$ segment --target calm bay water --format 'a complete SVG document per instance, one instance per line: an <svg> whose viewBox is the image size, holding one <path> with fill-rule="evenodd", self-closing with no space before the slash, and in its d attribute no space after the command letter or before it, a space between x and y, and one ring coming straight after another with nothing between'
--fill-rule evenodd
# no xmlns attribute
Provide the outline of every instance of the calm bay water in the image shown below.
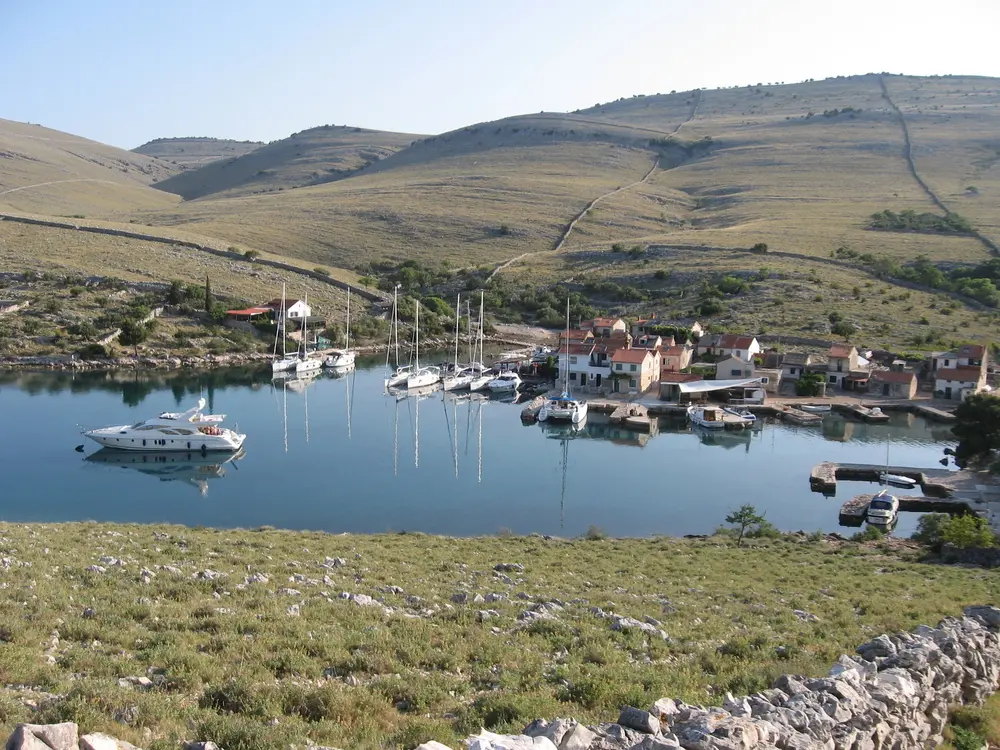
<svg viewBox="0 0 1000 750"><path fill-rule="evenodd" d="M953 444L949 429L910 415L894 415L890 425L869 425L830 415L820 427L795 427L772 421L742 434L698 435L679 423L662 422L660 434L642 436L612 427L601 415L592 415L584 432L521 425L518 405L492 400L454 400L439 393L399 401L382 393L382 368L361 362L357 373L336 379L323 375L301 390L273 385L269 372L239 369L194 374L66 373L0 372L0 413L7 428L0 435L3 489L0 493L0 518L7 521L70 521L164 522L222 527L271 526L337 532L419 531L452 535L494 534L502 529L576 537L594 524L615 537L710 533L734 507L751 502L783 530L838 530L838 506L851 495L873 490L873 484L841 482L837 499L809 492L808 471L820 461L883 463L888 439L892 464L938 468L943 448ZM229 461L215 455L109 453L78 435L81 427L136 422L164 411L189 409L201 394L209 400L210 409L249 435L243 454ZM902 514L896 535L908 535L916 525L916 514Z"/></svg>

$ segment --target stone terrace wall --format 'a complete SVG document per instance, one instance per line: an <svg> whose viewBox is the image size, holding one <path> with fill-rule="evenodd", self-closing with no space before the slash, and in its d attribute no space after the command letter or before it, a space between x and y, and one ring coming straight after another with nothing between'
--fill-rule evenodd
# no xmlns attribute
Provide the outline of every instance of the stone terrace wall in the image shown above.
<svg viewBox="0 0 1000 750"><path fill-rule="evenodd" d="M913 750L939 745L951 705L980 703L997 689L1000 672L1000 609L990 606L967 607L962 618L946 618L936 629L921 625L912 632L880 636L857 648L857 656L842 656L823 679L782 675L771 689L740 699L727 694L723 708L705 708L663 698L647 710L624 706L617 722L587 727L572 719L536 720L519 735L499 735L484 731L465 740L467 750L736 750ZM102 735L79 736L76 724L19 725L6 744L6 750L133 750L133 746ZM192 750L215 750L214 743L203 740L186 744ZM438 742L427 742L416 750L450 750Z"/></svg>

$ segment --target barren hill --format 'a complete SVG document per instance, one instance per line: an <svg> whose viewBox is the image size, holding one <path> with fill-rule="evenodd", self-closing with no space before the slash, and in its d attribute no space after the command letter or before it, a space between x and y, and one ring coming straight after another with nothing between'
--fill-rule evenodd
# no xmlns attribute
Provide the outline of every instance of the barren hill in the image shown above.
<svg viewBox="0 0 1000 750"><path fill-rule="evenodd" d="M262 142L242 141L204 137L184 137L180 138L161 138L150 141L132 150L137 153L156 158L184 168L197 168L217 160L242 156L264 145Z"/></svg>
<svg viewBox="0 0 1000 750"><path fill-rule="evenodd" d="M406 147L414 140L423 137L410 134L394 133L344 126L323 126L298 132L289 137L251 150L241 155L231 155L157 184L158 189L175 193L188 200L209 196L226 197L279 191L324 183L343 178Z"/></svg>
<svg viewBox="0 0 1000 750"><path fill-rule="evenodd" d="M172 205L177 199L150 188L151 184L178 171L177 167L153 158L40 126L0 119L0 207L62 215L123 214L136 209L150 209Z"/></svg>

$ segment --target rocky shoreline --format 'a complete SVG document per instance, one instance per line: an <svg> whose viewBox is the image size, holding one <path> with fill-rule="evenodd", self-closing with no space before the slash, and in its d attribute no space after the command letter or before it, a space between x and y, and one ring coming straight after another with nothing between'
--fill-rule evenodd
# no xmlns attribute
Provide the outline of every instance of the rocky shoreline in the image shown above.
<svg viewBox="0 0 1000 750"><path fill-rule="evenodd" d="M272 359L272 354L264 352L209 354L197 357L155 356L130 356L111 358L80 359L74 355L0 356L0 369L42 369L64 371L137 370L211 369L223 367L232 367L266 363ZM533 343L502 337L488 337L484 340L490 344L523 348L531 348ZM387 347L384 343L355 347L355 351L363 357L386 352ZM446 339L429 339L422 344L426 350L446 350L454 344ZM401 348L408 351L410 346L401 344Z"/></svg>

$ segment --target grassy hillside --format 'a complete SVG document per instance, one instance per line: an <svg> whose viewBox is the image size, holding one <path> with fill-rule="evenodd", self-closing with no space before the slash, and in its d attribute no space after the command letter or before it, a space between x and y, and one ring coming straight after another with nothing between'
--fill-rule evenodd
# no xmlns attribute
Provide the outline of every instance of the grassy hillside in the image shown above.
<svg viewBox="0 0 1000 750"><path fill-rule="evenodd" d="M232 159L224 159L156 183L194 200L135 208L128 220L170 232L191 231L312 265L371 272L371 264L416 260L434 269L503 269L499 276L537 287L563 282L588 294L592 305L626 311L692 312L702 303L698 285L729 273L757 286L728 300L722 311L700 314L719 327L785 327L820 331L832 312L853 317L866 343L917 346L990 335L996 319L965 302L971 296L995 309L1000 269L971 271L995 257L1000 229L1000 80L971 77L920 78L871 74L795 84L681 92L635 97L566 113L526 114L426 138L334 127L314 128ZM614 244L648 252L638 266L608 252ZM592 289L600 283L639 288L642 294L621 296ZM488 275L478 270L474 278L454 279L454 285L474 290ZM974 288L956 279L965 272L987 279ZM766 258L742 252L761 242L769 246ZM906 289L896 281L920 279L920 289ZM832 287L807 294L817 279ZM868 293L878 283L883 290L873 303ZM872 215L896 217L876 226Z"/></svg>
<svg viewBox="0 0 1000 750"><path fill-rule="evenodd" d="M179 740L214 740L229 750L261 750L312 741L325 746L411 748L430 738L449 743L479 729L518 730L537 717L573 716L589 722L614 721L622 704L646 707L665 695L708 706L721 703L727 690L739 695L765 688L781 673L824 675L835 659L871 637L960 614L962 606L995 600L998 580L980 570L917 563L917 550L899 543L862 545L799 535L754 543L739 550L722 536L703 540L546 540L534 538L445 539L412 534L368 537L287 532L190 529L169 526L17 524L0 528L9 594L0 603L4 626L0 729L9 731L17 721L77 721L88 731L105 731L154 750L177 747ZM612 615L631 619L615 630Z"/></svg>
<svg viewBox="0 0 1000 750"><path fill-rule="evenodd" d="M193 169L221 159L239 157L264 145L262 142L242 141L204 137L188 137L184 138L161 138L150 141L132 150L133 152L156 158L184 168Z"/></svg>
<svg viewBox="0 0 1000 750"><path fill-rule="evenodd" d="M224 197L275 192L324 183L343 178L404 148L420 136L371 130L345 126L323 126L299 132L281 140L250 149L245 154L233 153L193 171L187 171L157 184L158 189L177 194L188 200L209 196Z"/></svg>
<svg viewBox="0 0 1000 750"><path fill-rule="evenodd" d="M159 208L176 204L177 198L152 189L150 185L179 171L177 166L144 155L116 148L40 126L0 119L0 209L35 211L63 216L86 215L122 216L134 210Z"/></svg>

